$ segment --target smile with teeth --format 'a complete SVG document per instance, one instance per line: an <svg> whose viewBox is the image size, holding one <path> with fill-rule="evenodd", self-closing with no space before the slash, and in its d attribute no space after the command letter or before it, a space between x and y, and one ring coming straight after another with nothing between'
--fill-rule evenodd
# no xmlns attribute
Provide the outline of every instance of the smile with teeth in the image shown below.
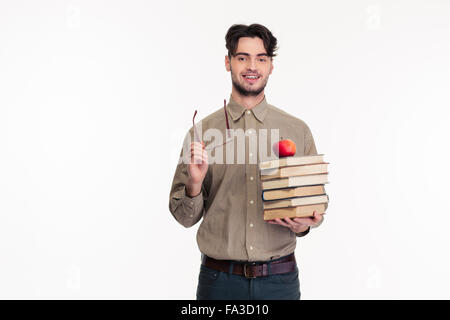
<svg viewBox="0 0 450 320"><path fill-rule="evenodd" d="M260 77L261 76L251 75L243 75L244 78L246 82L251 83L256 83Z"/></svg>

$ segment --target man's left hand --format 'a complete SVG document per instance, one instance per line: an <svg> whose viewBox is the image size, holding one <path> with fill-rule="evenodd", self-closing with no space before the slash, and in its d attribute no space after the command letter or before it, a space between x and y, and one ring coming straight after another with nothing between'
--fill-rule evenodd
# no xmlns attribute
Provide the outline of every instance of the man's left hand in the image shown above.
<svg viewBox="0 0 450 320"><path fill-rule="evenodd" d="M268 223L273 224L279 225L287 227L292 231L296 233L307 231L308 227L312 227L318 224L322 221L323 217L322 215L326 213L324 213L320 214L315 211L313 213L313 217L297 218L292 219L288 218L287 217L282 219L278 218L277 218L273 220L268 220Z"/></svg>

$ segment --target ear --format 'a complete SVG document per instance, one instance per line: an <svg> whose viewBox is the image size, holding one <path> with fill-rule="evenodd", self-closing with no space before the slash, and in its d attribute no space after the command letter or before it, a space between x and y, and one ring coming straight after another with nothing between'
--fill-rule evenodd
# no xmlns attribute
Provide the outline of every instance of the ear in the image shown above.
<svg viewBox="0 0 450 320"><path fill-rule="evenodd" d="M230 61L228 55L226 55L225 58L225 66L227 71L229 72L231 70L230 65Z"/></svg>

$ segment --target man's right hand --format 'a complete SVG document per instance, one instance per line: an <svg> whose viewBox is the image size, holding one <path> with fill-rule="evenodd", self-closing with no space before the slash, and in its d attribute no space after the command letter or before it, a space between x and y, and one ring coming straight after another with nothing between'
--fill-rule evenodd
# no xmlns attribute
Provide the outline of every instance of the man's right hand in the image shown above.
<svg viewBox="0 0 450 320"><path fill-rule="evenodd" d="M190 162L188 165L188 171L189 177L188 181L186 185L186 191L188 196L193 197L199 194L201 191L202 184L207 172L208 168L208 157L206 149L205 151L205 146L203 142L191 142L190 155Z"/></svg>

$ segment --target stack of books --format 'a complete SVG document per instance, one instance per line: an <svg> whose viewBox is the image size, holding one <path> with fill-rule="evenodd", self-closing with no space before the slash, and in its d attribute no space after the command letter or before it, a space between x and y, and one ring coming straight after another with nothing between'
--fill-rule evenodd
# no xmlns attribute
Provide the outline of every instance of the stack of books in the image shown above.
<svg viewBox="0 0 450 320"><path fill-rule="evenodd" d="M314 211L321 213L325 212L328 202L328 196L325 191L324 185L328 182L328 163L323 161L323 154L318 155L297 157L288 157L259 163L260 174L262 185L262 194L264 210L264 220L269 220L287 217L293 218L298 217L312 217Z"/></svg>

